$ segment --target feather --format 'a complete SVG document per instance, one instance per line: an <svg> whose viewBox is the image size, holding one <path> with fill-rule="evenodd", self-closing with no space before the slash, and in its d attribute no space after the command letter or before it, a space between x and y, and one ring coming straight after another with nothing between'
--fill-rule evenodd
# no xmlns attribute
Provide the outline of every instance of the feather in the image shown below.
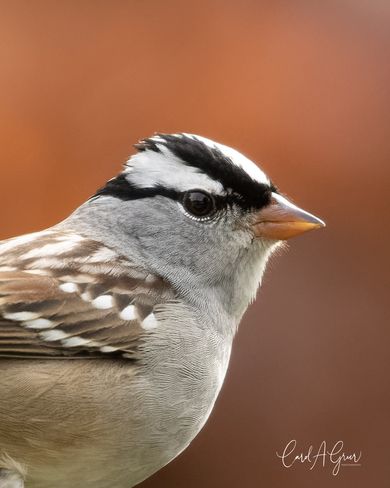
<svg viewBox="0 0 390 488"><path fill-rule="evenodd" d="M145 271L100 243L69 232L53 230L13 239L0 243L0 356L73 358L88 357L102 357L122 355L128 359L137 359L137 346L151 328L150 324L156 319L152 311L156 305L176 298L173 290L164 280Z"/></svg>

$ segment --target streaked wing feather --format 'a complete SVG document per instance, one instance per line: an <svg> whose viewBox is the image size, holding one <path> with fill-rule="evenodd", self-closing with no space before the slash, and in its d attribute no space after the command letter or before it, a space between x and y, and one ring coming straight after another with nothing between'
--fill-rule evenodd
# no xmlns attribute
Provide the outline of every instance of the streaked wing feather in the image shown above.
<svg viewBox="0 0 390 488"><path fill-rule="evenodd" d="M162 279L150 275L116 254L99 243L71 235L68 240L75 243L74 248L67 244L67 234L57 233L46 234L27 243L11 246L6 242L6 252L1 253L0 242L0 356L75 358L84 357L106 357L110 355L122 355L128 358L137 358L137 346L146 333L141 324L157 305L175 297L173 291ZM47 251L56 250L57 255L43 256L42 248L45 244ZM58 252L62 245L64 252L62 256Z"/></svg>

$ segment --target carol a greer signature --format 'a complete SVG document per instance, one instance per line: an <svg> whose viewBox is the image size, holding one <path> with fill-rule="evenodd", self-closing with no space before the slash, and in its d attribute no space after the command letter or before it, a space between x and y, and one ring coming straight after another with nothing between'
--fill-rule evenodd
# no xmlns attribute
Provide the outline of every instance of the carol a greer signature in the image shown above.
<svg viewBox="0 0 390 488"><path fill-rule="evenodd" d="M316 465L324 467L328 465L333 466L332 473L335 477L339 474L341 467L361 466L360 462L362 454L362 451L352 453L344 452L344 443L340 440L331 445L328 446L325 440L321 442L317 449L312 444L305 450L300 451L297 448L297 441L292 438L286 445L282 453L280 454L276 452L277 457L281 459L282 465L286 468L290 468L299 463L305 463L309 465L311 471Z"/></svg>

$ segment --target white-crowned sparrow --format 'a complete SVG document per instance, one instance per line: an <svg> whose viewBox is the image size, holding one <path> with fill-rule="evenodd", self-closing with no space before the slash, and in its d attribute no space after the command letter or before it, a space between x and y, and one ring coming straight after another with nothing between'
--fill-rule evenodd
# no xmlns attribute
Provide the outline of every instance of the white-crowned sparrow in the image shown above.
<svg viewBox="0 0 390 488"><path fill-rule="evenodd" d="M48 230L3 241L0 249L0 488L28 487L33 488L128 488L135 485L169 462L185 449L207 420L225 376L233 338L242 315L255 295L269 256L282 240L323 225L322 221L291 204L255 164L233 149L198 136L183 134L167 135L159 134L136 145L138 152L127 163L122 173L111 180L67 219Z"/></svg>

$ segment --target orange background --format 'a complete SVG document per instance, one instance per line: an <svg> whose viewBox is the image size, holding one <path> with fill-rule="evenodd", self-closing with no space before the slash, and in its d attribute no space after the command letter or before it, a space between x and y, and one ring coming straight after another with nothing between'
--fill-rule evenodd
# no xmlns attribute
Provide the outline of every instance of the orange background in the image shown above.
<svg viewBox="0 0 390 488"><path fill-rule="evenodd" d="M0 56L1 238L49 226L63 218L119 169L137 139L155 132L196 132L236 147L260 163L278 185L300 205L327 220L328 228L293 240L289 251L272 260L256 304L247 312L236 341L227 379L210 421L188 450L169 466L143 484L143 488L254 487L388 487L390 482L388 267L389 238L390 72L390 4L383 0L270 1L260 0L190 2L172 1L27 1L0 2ZM301 451L326 439L329 446L341 438L347 452L362 452L361 467L346 467L334 478L329 465L312 469L306 464L284 469L276 456L290 439L297 439Z"/></svg>

